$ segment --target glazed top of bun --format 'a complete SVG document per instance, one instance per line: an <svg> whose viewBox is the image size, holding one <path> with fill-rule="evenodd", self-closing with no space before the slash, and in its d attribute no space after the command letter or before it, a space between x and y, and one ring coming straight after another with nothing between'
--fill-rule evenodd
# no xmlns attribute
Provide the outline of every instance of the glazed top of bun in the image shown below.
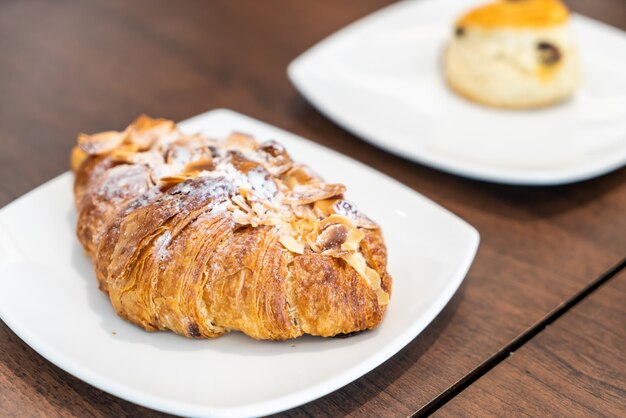
<svg viewBox="0 0 626 418"><path fill-rule="evenodd" d="M568 10L560 0L500 0L471 10L460 18L457 22L457 26L462 27L504 28L539 28L552 26L561 24L567 21L569 14Z"/></svg>

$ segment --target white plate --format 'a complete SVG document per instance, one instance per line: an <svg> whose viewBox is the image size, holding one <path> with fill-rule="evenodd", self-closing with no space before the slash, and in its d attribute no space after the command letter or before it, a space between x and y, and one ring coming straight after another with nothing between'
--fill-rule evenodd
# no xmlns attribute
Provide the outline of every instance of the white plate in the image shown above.
<svg viewBox="0 0 626 418"><path fill-rule="evenodd" d="M441 53L456 17L469 8L487 0L422 0L400 2L379 11L347 27L319 43L290 64L288 74L292 82L309 101L328 117L368 142L400 156L452 173L488 181L516 184L560 184L582 180L606 173L626 164L626 36L619 30L578 15L573 16L572 25L582 58L584 80L574 99L560 106L534 111L496 110L475 105L455 95L446 86L441 73Z"/></svg>
<svg viewBox="0 0 626 418"><path fill-rule="evenodd" d="M72 175L67 172L0 210L0 317L23 340L51 362L94 386L135 403L171 413L194 416L247 416L268 414L296 406L324 395L356 379L392 356L423 330L441 310L458 288L474 257L480 237L474 228L422 196L389 178L353 160L294 135L228 110L216 110L193 118L181 124L185 130L223 137L233 130L248 132L263 140L273 138L283 143L296 159L308 163L324 177L348 185L347 196L382 226L389 252L389 269L394 279L392 299L385 318L379 329L344 339L302 338L285 342L258 342L236 332L214 340L191 340L169 333L148 333L120 319L115 313L106 296L98 290L91 262L84 254L74 234L76 216L71 191Z"/></svg>

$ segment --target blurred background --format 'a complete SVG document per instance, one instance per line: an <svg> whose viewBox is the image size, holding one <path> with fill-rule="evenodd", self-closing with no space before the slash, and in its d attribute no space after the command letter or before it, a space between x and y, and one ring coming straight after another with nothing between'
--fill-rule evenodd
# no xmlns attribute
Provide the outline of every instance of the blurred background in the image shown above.
<svg viewBox="0 0 626 418"><path fill-rule="evenodd" d="M393 2L386 0L353 0L304 2L291 0L183 1L174 3L166 0L113 1L105 0L70 1L12 0L0 3L0 177L14 180L0 185L13 195L19 195L67 169L66 161L50 158L53 147L65 146L67 151L73 145L78 129L94 132L122 127L140 113L180 120L217 107L227 107L323 142L325 137L320 129L304 130L302 125L318 124L334 132L337 128L317 114L290 84L285 73L288 63L315 43L351 22ZM622 0L568 0L568 4L573 10L626 29L626 2ZM353 149L364 145L344 133L346 143L334 141L326 144L339 149ZM40 167L38 171L28 170L33 163ZM7 164L12 161L22 161L17 167Z"/></svg>

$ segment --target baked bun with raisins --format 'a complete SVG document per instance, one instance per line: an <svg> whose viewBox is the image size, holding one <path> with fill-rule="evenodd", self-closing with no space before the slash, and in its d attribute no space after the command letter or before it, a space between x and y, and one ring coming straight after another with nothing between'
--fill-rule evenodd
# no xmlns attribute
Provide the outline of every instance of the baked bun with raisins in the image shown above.
<svg viewBox="0 0 626 418"><path fill-rule="evenodd" d="M472 10L460 17L455 26L454 33L445 52L445 76L449 85L454 91L468 99L489 106L503 108L537 108L561 102L571 96L579 83L580 75L579 63L569 24L569 12L560 0L501 0Z"/></svg>

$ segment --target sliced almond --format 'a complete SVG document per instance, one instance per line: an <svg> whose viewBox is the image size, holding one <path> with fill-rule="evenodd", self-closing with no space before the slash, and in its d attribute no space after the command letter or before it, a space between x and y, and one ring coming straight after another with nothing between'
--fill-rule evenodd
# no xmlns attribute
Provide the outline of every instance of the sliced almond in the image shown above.
<svg viewBox="0 0 626 418"><path fill-rule="evenodd" d="M377 295L378 303L381 305L386 305L389 301L389 296L381 287L381 282L380 275L373 269L368 266L362 254L360 253L352 253L342 258L348 263L348 264L356 270L358 274L366 280Z"/></svg>
<svg viewBox="0 0 626 418"><path fill-rule="evenodd" d="M185 167L185 172L190 172L213 171L215 168L215 166L212 159L204 159L195 161L188 163Z"/></svg>
<svg viewBox="0 0 626 418"><path fill-rule="evenodd" d="M358 226L362 228L369 229L378 229L379 227L376 223L360 212L355 206L355 205L348 201L343 199L340 199L335 201L330 210L335 213L345 216L355 221Z"/></svg>
<svg viewBox="0 0 626 418"><path fill-rule="evenodd" d="M176 126L174 122L170 120L151 118L145 115L140 115L127 129L126 134L128 135L129 141L137 146L140 150L144 150L150 148L158 138L175 130Z"/></svg>
<svg viewBox="0 0 626 418"><path fill-rule="evenodd" d="M260 167L262 168L260 164L254 161L248 159L241 153L237 151L229 151L231 163L237 170L244 174L245 174L252 170Z"/></svg>
<svg viewBox="0 0 626 418"><path fill-rule="evenodd" d="M278 158L289 159L289 157L284 146L276 141L271 140L265 142L260 145L259 149L274 158Z"/></svg>
<svg viewBox="0 0 626 418"><path fill-rule="evenodd" d="M243 196L239 195L235 195L231 200L242 209L246 212L248 213L253 212L251 208L247 203Z"/></svg>
<svg viewBox="0 0 626 418"><path fill-rule="evenodd" d="M283 145L275 141L271 140L265 142L260 145L259 150L265 153L268 165L266 168L275 176L280 176L289 171L293 166L293 162L287 152Z"/></svg>
<svg viewBox="0 0 626 418"><path fill-rule="evenodd" d="M359 229L355 228L349 230L345 242L341 245L341 249L347 251L357 251L360 247L360 243L365 235L363 231Z"/></svg>
<svg viewBox="0 0 626 418"><path fill-rule="evenodd" d="M339 247L344 243L345 243L348 236L348 229L345 225L339 224L333 224L324 229L318 236L316 240L316 246L322 251L324 251Z"/></svg>
<svg viewBox="0 0 626 418"><path fill-rule="evenodd" d="M281 179L286 186L291 189L299 185L304 185L319 182L321 181L321 178L315 174L313 172L310 168L304 165L296 165L290 169L283 175Z"/></svg>
<svg viewBox="0 0 626 418"><path fill-rule="evenodd" d="M132 164L138 162L137 156L138 146L131 144L127 144L119 147L115 149L111 152L111 157L112 161L120 163L127 163Z"/></svg>
<svg viewBox="0 0 626 418"><path fill-rule="evenodd" d="M73 148L71 155L71 167L73 171L77 171L83 163L89 156L87 153L77 146Z"/></svg>
<svg viewBox="0 0 626 418"><path fill-rule="evenodd" d="M332 199L326 199L315 201L313 206L316 213L319 217L326 217L334 213L332 209L333 204L338 200L330 198Z"/></svg>
<svg viewBox="0 0 626 418"><path fill-rule="evenodd" d="M330 216L319 222L320 229L323 229L329 225L338 224L345 225L348 229L352 229L356 228L356 224L350 219L344 216L336 214Z"/></svg>
<svg viewBox="0 0 626 418"><path fill-rule="evenodd" d="M345 192L346 189L344 185L340 184L316 183L318 184L301 185L295 186L291 191L287 193L286 198L287 202L303 205L341 195Z"/></svg>
<svg viewBox="0 0 626 418"><path fill-rule="evenodd" d="M238 132L234 132L229 135L226 141L227 148L245 151L246 150L256 151L259 146L258 142L250 135Z"/></svg>
<svg viewBox="0 0 626 418"><path fill-rule="evenodd" d="M292 237L288 235L281 235L279 238L279 242L286 248L290 251L299 254L304 254L304 244L296 240Z"/></svg>
<svg viewBox="0 0 626 418"><path fill-rule="evenodd" d="M124 134L116 131L108 131L91 135L84 134L80 134L78 138L78 146L86 153L90 155L99 155L109 153L120 145L124 139Z"/></svg>
<svg viewBox="0 0 626 418"><path fill-rule="evenodd" d="M171 175L169 176L165 176L160 178L158 182L163 183L176 184L181 183L193 177L185 175Z"/></svg>

